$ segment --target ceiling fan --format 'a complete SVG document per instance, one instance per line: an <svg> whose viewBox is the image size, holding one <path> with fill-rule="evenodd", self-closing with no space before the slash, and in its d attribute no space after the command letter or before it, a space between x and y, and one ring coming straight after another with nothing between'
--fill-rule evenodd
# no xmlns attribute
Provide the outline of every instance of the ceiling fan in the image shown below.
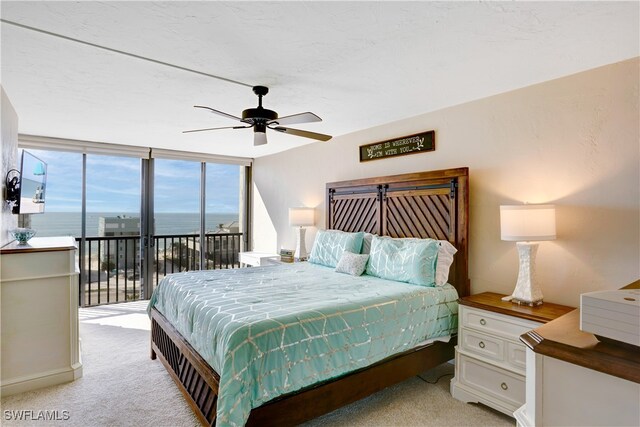
<svg viewBox="0 0 640 427"><path fill-rule="evenodd" d="M282 125L316 122L323 121L320 117L310 112L300 113L282 117L278 117L277 112L262 107L262 97L268 93L269 89L264 86L254 86L253 91L258 97L258 107L246 109L242 113L242 118L205 106L193 106L196 108L206 109L213 113L242 122L246 125L199 129L184 131L182 133L187 133L226 129L234 129L253 128L254 132L254 146L263 145L267 143L266 130L268 128L280 132L302 137L323 141L328 141L333 136L308 131L284 127Z"/></svg>

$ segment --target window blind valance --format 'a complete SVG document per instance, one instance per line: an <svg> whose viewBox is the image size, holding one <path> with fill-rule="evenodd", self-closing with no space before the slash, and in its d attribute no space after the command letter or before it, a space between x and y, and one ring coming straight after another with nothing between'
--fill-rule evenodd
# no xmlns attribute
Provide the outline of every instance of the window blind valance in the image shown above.
<svg viewBox="0 0 640 427"><path fill-rule="evenodd" d="M144 158L158 158L204 162L223 164L232 164L242 166L251 166L252 162L252 158L237 157L218 155L206 153L191 152L176 150L142 147L120 144L40 136L23 134L19 134L18 141L19 148L61 151L92 154L112 155Z"/></svg>
<svg viewBox="0 0 640 427"><path fill-rule="evenodd" d="M217 155L207 153L189 152L176 150L152 148L150 153L151 158L158 158L178 160L185 160L201 162L205 162L223 164L233 164L243 166L251 166L252 162L252 158L237 157Z"/></svg>
<svg viewBox="0 0 640 427"><path fill-rule="evenodd" d="M19 148L28 149L35 149L72 152L92 154L111 155L145 158L149 158L150 148L100 142L89 141L61 138L47 137L31 135L19 134L18 139L18 144Z"/></svg>

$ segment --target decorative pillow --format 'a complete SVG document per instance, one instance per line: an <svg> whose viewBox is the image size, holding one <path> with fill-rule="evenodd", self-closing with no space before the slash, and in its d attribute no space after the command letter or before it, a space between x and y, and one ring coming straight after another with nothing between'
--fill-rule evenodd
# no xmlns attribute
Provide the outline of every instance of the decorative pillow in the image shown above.
<svg viewBox="0 0 640 427"><path fill-rule="evenodd" d="M368 254L370 253L372 238L377 235L374 234L365 232L364 234L362 248L361 253L364 254Z"/></svg>
<svg viewBox="0 0 640 427"><path fill-rule="evenodd" d="M367 262L369 255L367 254L356 254L348 251L344 251L336 267L335 271L341 273L346 273L355 276L359 276L363 274L366 268Z"/></svg>
<svg viewBox="0 0 640 427"><path fill-rule="evenodd" d="M335 268L341 258L344 251L356 253L360 253L362 246L363 236L363 232L353 233L349 233L337 230L318 230L310 256L308 260L309 262Z"/></svg>
<svg viewBox="0 0 640 427"><path fill-rule="evenodd" d="M434 286L436 262L439 248L438 241L431 239L397 239L375 236L372 240L370 256L366 270L367 274L386 279L410 283L425 286Z"/></svg>
<svg viewBox="0 0 640 427"><path fill-rule="evenodd" d="M444 286L448 281L449 271L454 259L453 257L457 250L448 240L439 240L438 242L439 246L436 267L435 278L435 286Z"/></svg>

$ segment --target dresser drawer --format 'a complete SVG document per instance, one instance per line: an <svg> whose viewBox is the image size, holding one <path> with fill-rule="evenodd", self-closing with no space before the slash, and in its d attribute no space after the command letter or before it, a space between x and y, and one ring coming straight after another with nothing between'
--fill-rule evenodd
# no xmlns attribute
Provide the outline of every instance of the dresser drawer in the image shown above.
<svg viewBox="0 0 640 427"><path fill-rule="evenodd" d="M461 331L460 343L462 350L489 358L498 362L504 362L504 355L505 341L499 338L468 329L463 328Z"/></svg>
<svg viewBox="0 0 640 427"><path fill-rule="evenodd" d="M508 342L507 345L507 363L516 369L524 374L526 369L526 350L524 345Z"/></svg>
<svg viewBox="0 0 640 427"><path fill-rule="evenodd" d="M515 318L511 316L502 315L472 308L460 306L461 327L466 328L470 328L482 332L499 335L514 341L519 341L519 336L530 330L540 326L540 323Z"/></svg>
<svg viewBox="0 0 640 427"><path fill-rule="evenodd" d="M459 365L458 370L460 377L459 381L475 389L481 394L490 396L513 408L514 410L521 406L525 401L525 377L505 371L488 364L469 357L459 353L458 361Z"/></svg>

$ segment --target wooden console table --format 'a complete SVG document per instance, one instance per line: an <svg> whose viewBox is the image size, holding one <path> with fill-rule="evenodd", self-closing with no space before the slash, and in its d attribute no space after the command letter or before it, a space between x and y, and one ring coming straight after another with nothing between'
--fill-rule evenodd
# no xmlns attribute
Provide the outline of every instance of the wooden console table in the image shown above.
<svg viewBox="0 0 640 427"><path fill-rule="evenodd" d="M633 348L599 341L594 335L580 330L580 313L577 309L521 336L527 348L526 403L514 413L519 426L573 425L640 425L640 351ZM625 287L624 289L640 289L640 280Z"/></svg>

